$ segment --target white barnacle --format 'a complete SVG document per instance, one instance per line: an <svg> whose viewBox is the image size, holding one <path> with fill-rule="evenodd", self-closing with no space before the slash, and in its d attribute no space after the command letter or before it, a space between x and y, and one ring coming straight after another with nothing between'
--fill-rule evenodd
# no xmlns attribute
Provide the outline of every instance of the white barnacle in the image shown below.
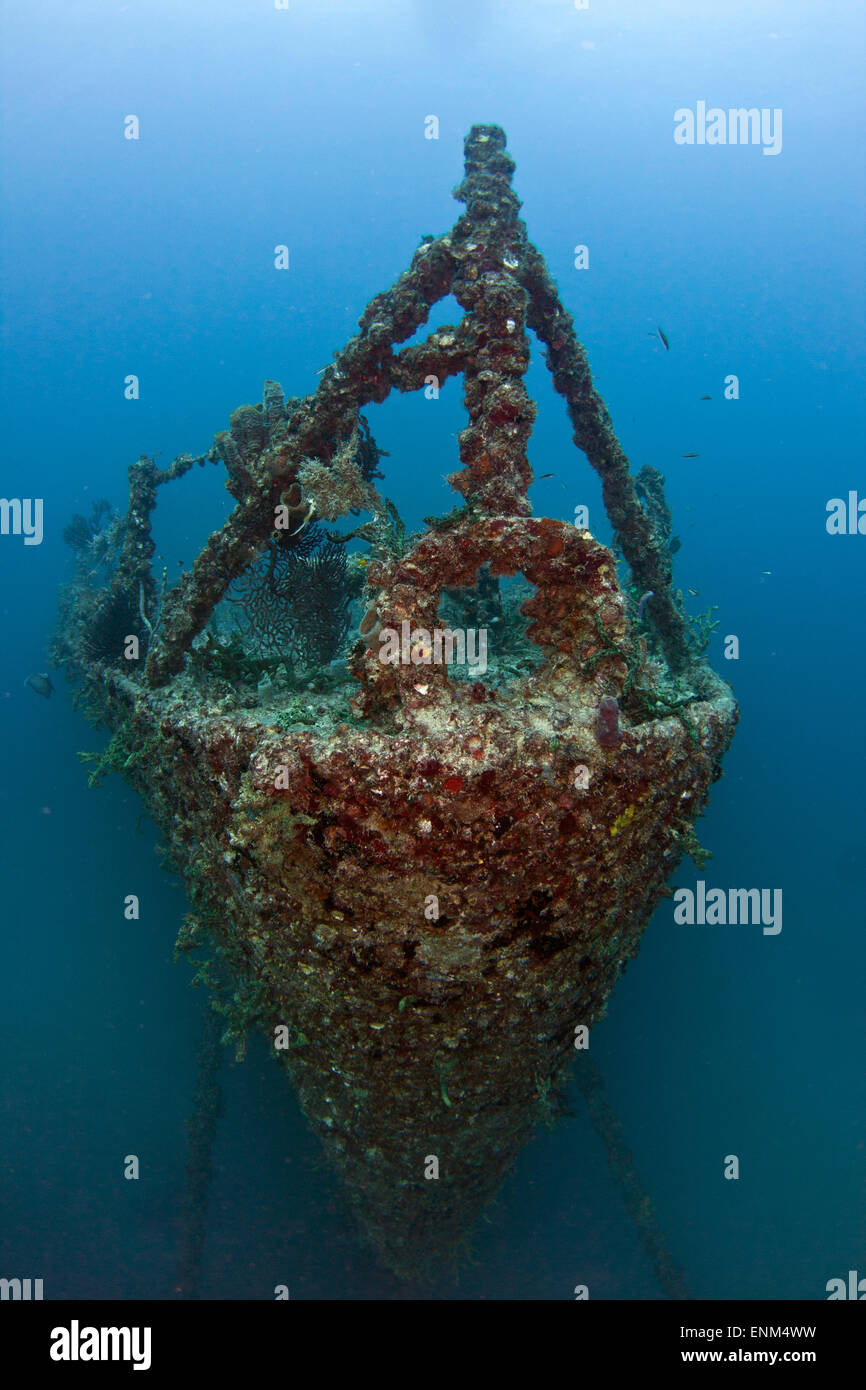
<svg viewBox="0 0 866 1390"><path fill-rule="evenodd" d="M516 321L510 318L506 322L506 329L509 334L513 334L516 328Z"/></svg>
<svg viewBox="0 0 866 1390"><path fill-rule="evenodd" d="M430 834L432 831L432 822L427 819L420 819L417 823L417 828L420 834Z"/></svg>

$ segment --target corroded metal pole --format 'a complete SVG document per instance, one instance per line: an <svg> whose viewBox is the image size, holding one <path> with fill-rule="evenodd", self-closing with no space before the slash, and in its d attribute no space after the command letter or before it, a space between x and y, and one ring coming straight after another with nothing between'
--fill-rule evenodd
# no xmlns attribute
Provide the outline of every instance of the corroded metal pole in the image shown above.
<svg viewBox="0 0 866 1390"><path fill-rule="evenodd" d="M556 390L565 398L574 431L574 440L601 478L604 506L623 554L640 591L653 591L647 607L672 670L682 671L690 662L685 618L674 599L671 586L669 558L662 552L649 520L638 499L627 458L614 431L607 409L595 388L585 352L575 334L572 316L564 308L544 261L536 248L528 244L524 251L523 282L530 296L528 322L546 348L546 358Z"/></svg>
<svg viewBox="0 0 866 1390"><path fill-rule="evenodd" d="M527 514L532 510L525 494L532 475L525 451L536 410L522 382L529 361L528 325L545 345L556 389L566 398L576 443L601 476L606 510L638 588L654 592L647 606L673 670L689 663L685 621L672 596L669 565L637 496L627 460L592 378L585 354L541 256L528 239L511 181L514 168L501 127L473 125L465 142L465 178L454 195L467 206L451 233L424 245L389 290L373 297L359 320L360 331L336 356L313 395L295 403L289 415L264 433L258 457L247 458L241 478L232 480L240 503L165 599L159 644L149 652L146 674L150 687L159 687L181 669L184 655L232 581L240 575L273 531L274 508L306 455L330 458L337 440L347 437L362 406L384 400L392 389L415 390L431 372L442 382L457 371L464 371L464 397L470 419L459 440L464 470L450 481L475 507L492 515ZM468 316L457 331L433 333L423 345L395 355L394 346L410 337L426 319L431 306L452 291Z"/></svg>

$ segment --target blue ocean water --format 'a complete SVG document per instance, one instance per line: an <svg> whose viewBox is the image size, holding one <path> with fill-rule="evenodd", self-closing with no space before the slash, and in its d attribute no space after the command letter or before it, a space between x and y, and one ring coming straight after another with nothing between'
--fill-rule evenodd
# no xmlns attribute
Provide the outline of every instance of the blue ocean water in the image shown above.
<svg viewBox="0 0 866 1390"><path fill-rule="evenodd" d="M676 925L670 902L658 909L591 1045L671 1249L697 1298L824 1299L827 1280L866 1267L864 1083L863 536L827 533L829 499L864 496L864 187L861 157L864 14L858 3L734 3L694 9L683 1L408 3L398 0L76 3L36 0L2 19L3 497L44 499L43 543L0 535L3 745L0 971L0 1277L43 1277L46 1297L170 1298L177 1283L186 1141L205 998L171 950L187 901L156 855L158 835L135 795L116 777L91 792L75 752L104 742L73 710L60 676L51 701L23 685L41 670L69 557L61 529L98 496L126 507L126 467L140 455L201 454L237 405L259 400L266 377L302 396L352 331L366 303L406 266L421 237L452 225L464 134L477 121L505 127L530 236L548 260L633 467L660 467L682 544L675 570L695 613L719 606L710 657L741 700L741 723L698 833L714 856L704 871L684 860L674 884L781 888L784 929ZM201 1291L203 1298L269 1298L278 1283L304 1298L569 1298L580 1283L597 1299L663 1297L583 1106L525 1150L475 1243L474 1264L421 1295L382 1272L359 1241L284 1079L255 1040L242 1065L226 1057ZM450 508L463 410L457 381L434 403L402 396L366 412L386 459L387 488L410 527ZM609 540L595 475L570 442L568 419L537 352L527 382L540 407L530 447L535 512L569 520L586 503L594 532ZM209 467L162 491L155 519L159 560L174 578L230 510L221 472ZM676 144L674 112L699 105L781 111L782 147ZM124 1155L141 1156L141 1180L123 1180ZM123 920L126 894L141 896L141 921ZM275 245L290 246L290 270L274 270ZM140 399L123 398L128 374L140 377ZM723 1177L728 1154L740 1157L739 1180ZM739 636L739 659L724 659L726 635ZM123 138L128 115L139 117L140 139ZM589 269L574 268L576 245L589 247Z"/></svg>

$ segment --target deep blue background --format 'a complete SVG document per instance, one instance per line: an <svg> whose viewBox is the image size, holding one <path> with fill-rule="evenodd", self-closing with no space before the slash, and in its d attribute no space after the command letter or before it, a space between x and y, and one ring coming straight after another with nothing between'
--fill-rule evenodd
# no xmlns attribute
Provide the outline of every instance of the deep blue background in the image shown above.
<svg viewBox="0 0 866 1390"><path fill-rule="evenodd" d="M35 0L2 19L3 496L45 498L45 543L0 536L3 746L0 983L0 1276L44 1277L46 1297L170 1297L176 1280L185 1143L203 1001L170 951L186 902L155 856L155 830L118 778L91 793L75 752L101 742L70 709L66 690L42 702L22 682L40 669L68 554L59 537L68 516L102 494L125 506L127 465L140 454L201 453L236 405L258 400L266 376L306 394L371 297L404 268L420 238L454 221L464 133L477 120L505 126L529 230L556 276L632 464L661 467L683 542L676 573L722 620L711 654L742 700L742 722L699 836L716 856L702 875L710 885L782 888L785 928L774 938L753 927L679 927L660 909L591 1043L674 1252L698 1297L822 1298L827 1279L866 1265L863 1057L864 915L863 538L827 536L826 501L866 485L863 463L863 9L858 3L641 3L431 3L291 0L288 12L251 0L111 4ZM219 1133L203 1294L214 1298L268 1298L281 1282L297 1297L401 1296L358 1244L283 1078L256 1041L245 1063L223 1068L228 1103ZM477 1264L440 1296L568 1298L577 1282L602 1299L661 1297L578 1097L573 1118L526 1150L476 1244ZM453 505L447 484L463 414L457 382L435 403L405 397L368 412L389 468L386 487L410 524ZM529 381L540 411L531 446L537 512L569 519L582 501L599 536L609 537L594 476L570 443L566 414L537 359ZM675 145L672 112L698 102L783 108L783 152ZM197 470L159 497L158 548L173 577L229 509L219 472ZM124 1154L142 1157L141 1181L122 1180ZM740 636L740 661L722 660L723 634ZM123 920L123 897L140 894L141 922ZM725 374L739 375L741 400L721 399ZM273 270L273 247L290 245L291 270ZM740 1181L722 1179L726 1153L741 1157ZM572 268L575 244L590 245L590 270ZM141 400L123 400L126 374L141 377ZM140 118L140 141L123 139L124 116ZM426 115L439 116L439 141L423 138ZM674 882L692 887L698 874L686 860ZM648 335L659 323L670 338L669 354Z"/></svg>

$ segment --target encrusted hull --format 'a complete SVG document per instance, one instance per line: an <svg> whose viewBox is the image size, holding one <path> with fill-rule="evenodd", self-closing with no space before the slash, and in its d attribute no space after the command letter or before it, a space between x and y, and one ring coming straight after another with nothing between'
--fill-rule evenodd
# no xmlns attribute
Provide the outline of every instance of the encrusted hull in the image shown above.
<svg viewBox="0 0 866 1390"><path fill-rule="evenodd" d="M558 1084L575 1052L576 1028L594 1024L681 855L733 731L737 707L719 679L707 699L690 705L688 725L672 717L626 729L617 748L600 747L591 724L598 695L572 678L556 674L540 700L534 678L483 704L455 683L447 716L407 715L386 731L343 728L329 740L308 732L286 735L244 712L218 713L195 703L189 690L135 697L134 729L141 746L158 734L158 754L136 763L134 778L167 834L204 926L225 951L250 1017L260 1021L344 1185L358 1218L384 1261L402 1275L415 1277L458 1249L537 1123L552 1113Z"/></svg>

